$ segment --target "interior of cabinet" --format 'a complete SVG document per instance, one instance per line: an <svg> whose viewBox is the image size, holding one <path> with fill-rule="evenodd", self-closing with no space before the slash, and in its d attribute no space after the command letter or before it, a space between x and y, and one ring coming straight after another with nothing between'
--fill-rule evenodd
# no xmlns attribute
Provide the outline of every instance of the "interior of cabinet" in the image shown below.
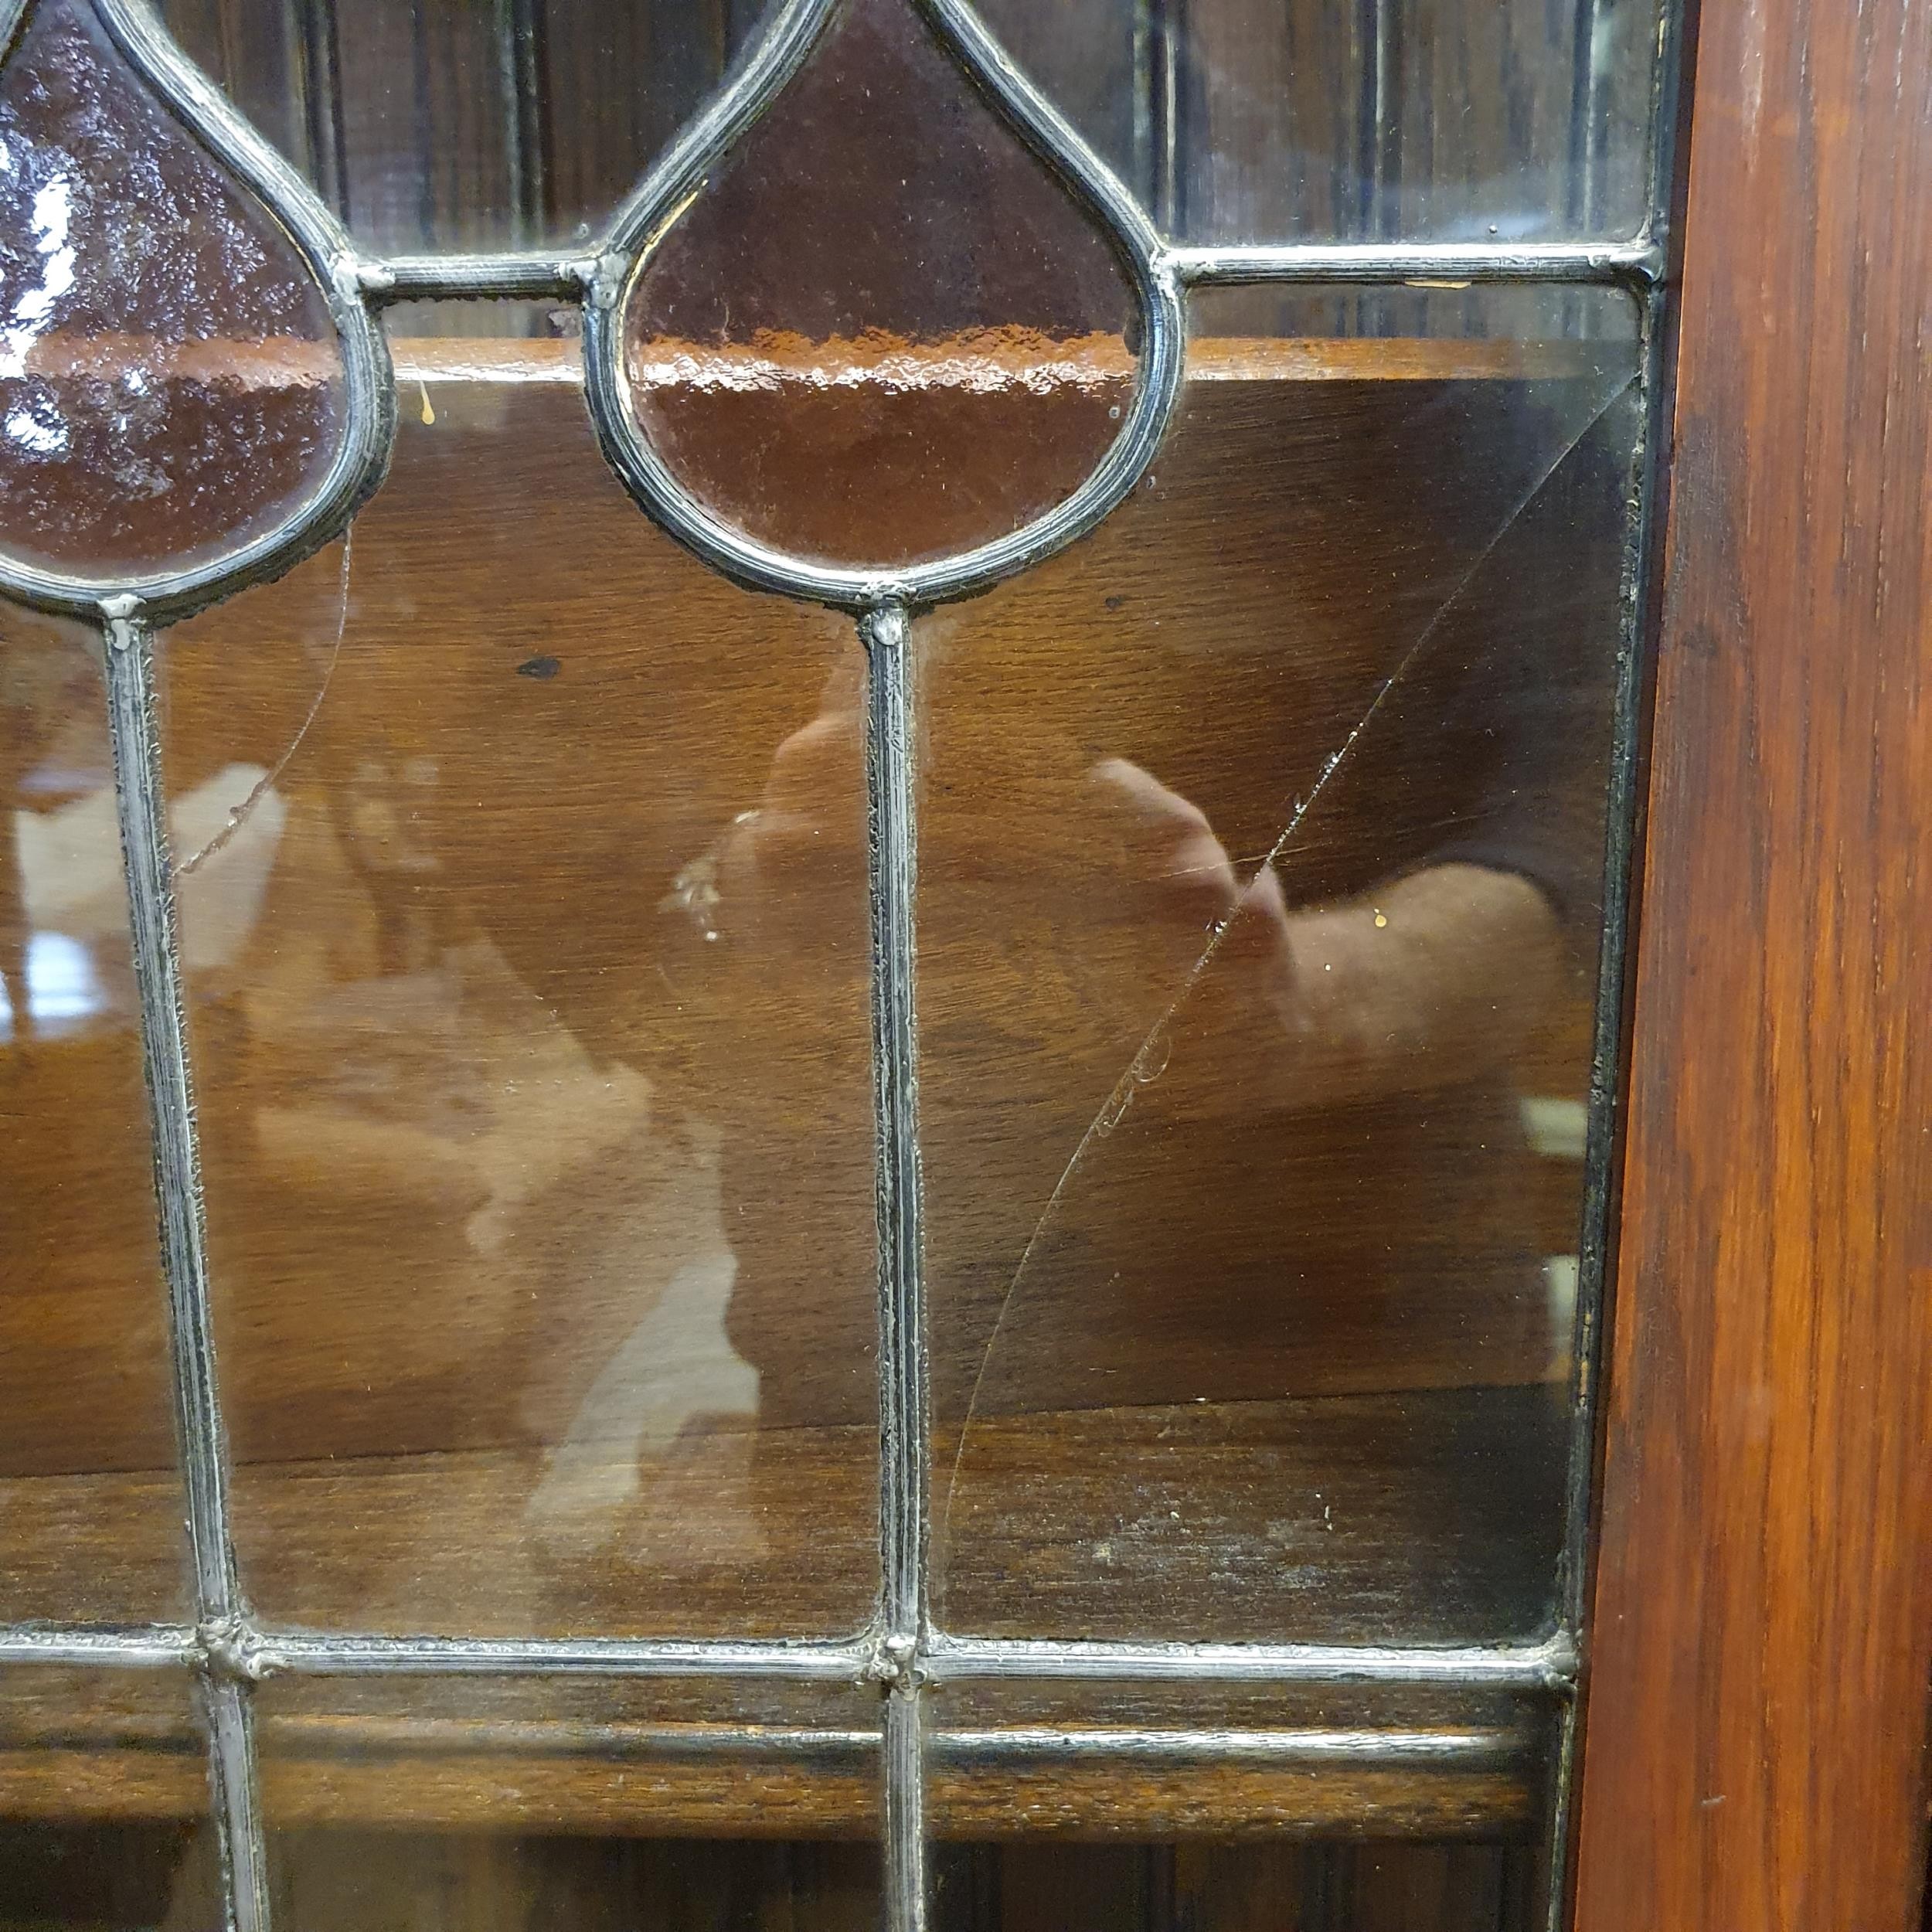
<svg viewBox="0 0 1932 1932"><path fill-rule="evenodd" d="M166 642L170 784L185 797L256 745L279 791L336 814L337 897L263 902L268 961L286 963L349 916L381 970L401 971L457 932L485 935L536 998L589 1041L622 1040L626 980L686 985L704 951L680 904L679 867L759 792L774 711L809 720L823 664L790 657L783 609L715 584L692 613L696 567L646 528L595 459L570 342L403 340L395 345L405 427L393 475L340 552L196 619ZM409 1165L416 1140L389 1133L342 1156L349 1125L279 1051L313 985L218 962L192 985L242 1561L259 1612L308 1628L520 1634L849 1628L872 1562L871 1430L861 1417L758 1428L713 1416L665 1448L621 1445L646 1468L636 1502L595 1549L533 1543L526 1513L583 1366L562 1349L536 1402L519 1367L549 1338L608 1324L553 1270L515 1305L481 1304L470 1257L420 1228L381 1171ZM1156 1603L1215 1636L1218 1581L1168 1543L1124 1542L1106 1597L1084 1591L1092 1549L1075 1519L1090 1437L1127 1463L1199 1458L1192 1481L1238 1541L1244 1511L1302 1510L1322 1574L1256 1571L1230 1634L1378 1641L1532 1638L1543 1625L1561 1531L1563 1464L1484 1431L1480 1394L1449 1343L1408 1352L1397 1387L1359 1362L1306 1395L1087 1410L1009 1405L981 1444L993 1473L962 1505L953 1587L1026 1622L1043 1602L1081 1635ZM1286 1753L1221 1770L1080 1741L1131 1729L1116 1713L1068 1721L1059 1759L1002 1761L998 1724L931 1722L932 1825L942 1839L987 1842L1041 1831L1199 1848L1093 1854L1094 1896L1124 1886L1155 1924L1250 1922L1172 1915L1187 1896L1419 1897L1436 1884L1454 1907L1388 1906L1389 1925L1475 1926L1467 1902L1522 1889L1514 1854L1543 1815L1550 1748L1547 1717L1456 1698L1346 1714L1362 1733L1440 1730L1478 1741L1460 1760L1311 1774L1291 1740L1337 1722L1320 1702L1245 1720ZM876 1750L862 1731L771 1721L748 1755L694 1707L634 1730L549 1713L523 1723L280 1710L267 1696L260 1721L270 1806L293 1836L360 1862L332 1832L499 1833L511 1862L617 1858L611 1848L537 1853L531 1834L863 1839L877 1828ZM1148 594L1196 604L1211 631L1224 561L1280 512L1285 461L1322 451L1327 510L1303 511L1307 556L1349 556L1351 505L1393 490L1391 425L1449 408L1478 440L1590 367L1588 344L1468 339L1198 341L1166 541L1047 570L974 616L997 675L1024 689L1052 641L1051 675L1093 675L1118 604ZM0 1573L91 1577L112 1602L166 1607L181 1587L175 1539L129 1530L173 1481L164 1421L124 1404L97 1339L154 1264L141 1213L46 1256L66 1301L57 1325L29 1297L0 1311L11 1372L60 1401L8 1406L0 1448L14 1509L0 1520ZM15 1710L0 1750L0 1811L183 1829L206 1803L198 1730L81 1709ZM98 1011L15 1037L0 1123L22 1205L87 1175L87 1138L139 1137L116 1043L134 1023L124 981L103 961ZM1522 1173L1541 1253L1575 1256L1593 1011L1587 987L1525 1046L1518 1078L1536 1132ZM717 1048L719 1013L675 997L651 1014L651 1072L665 1082ZM962 1926L992 1894L1035 1899L1024 1856L959 1851L944 1868ZM715 1500L756 1451L764 1549L751 1568ZM597 868L616 839L648 855L614 905ZM678 784L654 796L636 744L681 743ZM1511 1375L1563 1403L1570 1366L1561 1350ZM1309 1844L1338 1835L1358 1849L1215 1853L1236 1836ZM763 1583L817 1566L828 1587L774 1607ZM1458 1453L1474 1453L1491 1495L1472 1518ZM1471 1846L1398 1857L1374 1845L1390 1835ZM511 1158L546 1131L543 1108L505 1128ZM1359 597L1379 597L1386 560L1362 544ZM17 774L45 760L29 731L9 738ZM1187 450L1212 452L1223 485L1205 496ZM929 1004L971 1005L984 989L933 985ZM587 961L549 944L559 927L583 934ZM47 1136L56 1093L80 1132ZM1189 689L1155 702L1185 731ZM192 945L199 869L181 886ZM0 923L21 957L19 900ZM1191 1727L1185 1700L1152 1724ZM1322 1427L1297 1451L1303 1407ZM559 1122L584 1090L560 1083Z"/></svg>

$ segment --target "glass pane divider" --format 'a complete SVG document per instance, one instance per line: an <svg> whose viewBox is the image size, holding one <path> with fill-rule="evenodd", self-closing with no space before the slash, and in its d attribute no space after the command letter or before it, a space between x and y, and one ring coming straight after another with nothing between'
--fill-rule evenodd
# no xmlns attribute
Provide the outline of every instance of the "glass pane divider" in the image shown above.
<svg viewBox="0 0 1932 1932"><path fill-rule="evenodd" d="M230 1923L237 1932L267 1932L269 1915L265 1838L247 1685L209 1668L242 1624L243 1609L230 1517L225 1428L216 1372L199 1150L187 1043L182 967L171 868L152 627L136 600L122 597L104 607L107 709L151 1119L163 1273L168 1298L174 1386L210 1732L210 1769Z"/></svg>
<svg viewBox="0 0 1932 1932"><path fill-rule="evenodd" d="M410 300L553 298L563 301L580 301L596 278L600 262L597 257L540 252L462 256L400 256L359 261L355 270L358 284L369 300L381 304Z"/></svg>
<svg viewBox="0 0 1932 1932"><path fill-rule="evenodd" d="M1660 240L1648 233L1622 242L1296 243L1223 246L1166 245L1155 256L1182 284L1385 284L1439 280L1546 285L1555 284L1652 284L1663 277L1665 252ZM512 251L369 257L355 266L358 284L372 301L544 298L579 301L597 282L603 257L595 253Z"/></svg>
<svg viewBox="0 0 1932 1932"><path fill-rule="evenodd" d="M36 1624L0 1627L0 1667L80 1664L136 1670L195 1665L252 1682L280 1677L600 1677L859 1683L900 1675L881 1661L892 1649L875 1634L833 1644L720 1639L477 1639L285 1631L240 1618L219 1643L192 1626L163 1624L126 1628ZM958 1636L929 1628L916 1662L927 1685L1016 1679L1132 1685L1162 1682L1481 1689L1568 1696L1580 1668L1577 1645L1566 1630L1536 1644L1434 1647L1117 1642Z"/></svg>
<svg viewBox="0 0 1932 1932"><path fill-rule="evenodd" d="M1478 1688L1568 1695L1577 1682L1580 1662L1575 1639L1566 1628L1536 1644L1434 1647L1109 1642L933 1636L920 1661L923 1679L933 1684L998 1679L1033 1679L1129 1684L1161 1682Z"/></svg>
<svg viewBox="0 0 1932 1932"><path fill-rule="evenodd" d="M760 1680L859 1684L875 1677L880 1645L871 1634L841 1643L816 1644L780 1639L759 1641L604 1638L499 1640L440 1637L413 1638L264 1631L251 1635L242 1664L254 1676L529 1676L698 1677L738 1682Z"/></svg>
<svg viewBox="0 0 1932 1932"><path fill-rule="evenodd" d="M884 1774L885 1917L890 1932L917 1932L925 1926L927 1888L920 1699L920 1656L930 1638L928 1413L914 978L917 858L909 615L904 604L889 600L862 617L858 627L868 664L866 759L872 966L873 1063L878 1227L882 1628L875 1674L886 1682Z"/></svg>
<svg viewBox="0 0 1932 1932"><path fill-rule="evenodd" d="M1665 257L1662 243L1648 232L1626 242L1291 243L1223 247L1169 247L1163 258L1183 287L1205 284L1400 284L1409 282L1653 284L1663 276Z"/></svg>
<svg viewBox="0 0 1932 1932"><path fill-rule="evenodd" d="M153 1625L121 1628L39 1624L0 1627L0 1668L63 1666L112 1669L151 1669L194 1666L202 1661L205 1649L198 1631L187 1625Z"/></svg>

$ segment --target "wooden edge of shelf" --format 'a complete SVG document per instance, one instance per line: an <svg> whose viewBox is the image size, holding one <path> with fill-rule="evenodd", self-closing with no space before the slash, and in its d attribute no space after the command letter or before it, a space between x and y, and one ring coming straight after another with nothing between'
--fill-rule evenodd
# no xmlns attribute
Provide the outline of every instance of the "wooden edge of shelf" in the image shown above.
<svg viewBox="0 0 1932 1932"><path fill-rule="evenodd" d="M869 1835L878 1827L881 1772L866 1732L702 1726L525 1726L540 1736L515 1749L492 1723L427 1719L427 1724L264 1713L257 1722L267 1808L277 1828L362 1827L638 1836L849 1837ZM1295 1757L1291 1750L1216 1761L1158 1749L1114 1749L1107 1732L1070 1733L1052 1754L1002 1747L997 1733L977 1732L957 1750L944 1730L930 1733L929 1815L935 1835L956 1839L1046 1835L1147 1838L1366 1836L1447 1838L1522 1835L1536 1828L1546 1787L1544 1740L1528 1729L1496 1731L1491 1751L1437 1763L1363 1753L1344 1764ZM45 1738L0 1733L0 1819L80 1824L195 1820L206 1812L207 1782L199 1734L185 1716L169 1729L103 1727L96 1742L73 1723ZM1294 1733L1250 1734L1291 1745Z"/></svg>
<svg viewBox="0 0 1932 1932"><path fill-rule="evenodd" d="M671 342L652 345L653 365L666 387L692 384L726 390L811 391L876 383L896 391L962 385L985 392L1018 384L1044 394L1057 387L1125 385L1135 366L1120 336L1090 336L1066 342L1029 332L988 331L913 345L868 337L818 343L791 338L752 348ZM1509 337L1380 337L1287 338L1201 335L1188 345L1185 372L1189 383L1559 379L1600 373L1606 352L1634 355L1634 344L1615 340L1544 340ZM331 344L291 337L243 342L217 338L174 344L116 333L79 339L49 335L35 344L27 360L30 372L53 379L114 379L136 371L151 378L246 389L316 389L332 381L341 367ZM576 338L398 335L390 342L396 381L402 386L462 383L580 387L583 377L580 345ZM843 382L828 382L827 372L848 372Z"/></svg>

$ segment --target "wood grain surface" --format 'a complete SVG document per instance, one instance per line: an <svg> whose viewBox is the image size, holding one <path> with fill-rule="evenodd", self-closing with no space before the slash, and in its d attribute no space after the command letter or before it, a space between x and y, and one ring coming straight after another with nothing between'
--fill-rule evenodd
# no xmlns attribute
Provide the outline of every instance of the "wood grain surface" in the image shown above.
<svg viewBox="0 0 1932 1932"><path fill-rule="evenodd" d="M1932 1607L1932 1137L1928 1137L1932 716L1928 707L1928 291L1932 291L1932 15L1900 0L1851 7L1710 0L1702 7L1684 250L1681 359L1640 960L1581 1838L1579 1932L1670 1927L1693 1932L1894 1932L1920 1922Z"/></svg>

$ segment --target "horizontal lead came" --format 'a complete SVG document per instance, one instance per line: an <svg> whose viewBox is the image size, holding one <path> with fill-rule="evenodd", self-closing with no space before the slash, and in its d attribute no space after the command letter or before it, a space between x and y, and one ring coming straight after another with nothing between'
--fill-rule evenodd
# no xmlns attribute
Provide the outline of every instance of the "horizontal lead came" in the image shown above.
<svg viewBox="0 0 1932 1932"><path fill-rule="evenodd" d="M145 1669L189 1666L199 1662L203 1653L196 1632L186 1626L154 1626L121 1628L29 1626L0 1630L0 1668L21 1666L77 1666L91 1668Z"/></svg>
<svg viewBox="0 0 1932 1932"><path fill-rule="evenodd" d="M405 300L553 298L566 301L579 301L597 277L597 257L506 253L468 255L432 255L363 260L355 266L360 288L373 301L384 304Z"/></svg>
<svg viewBox="0 0 1932 1932"><path fill-rule="evenodd" d="M920 1675L933 1683L1009 1678L1129 1683L1159 1682L1410 1685L1566 1692L1574 1686L1579 1662L1574 1640L1564 1633L1533 1645L1423 1647L1205 1644L1141 1645L934 1636L919 1662ZM649 1675L781 1679L801 1682L858 1681L870 1674L876 1647L869 1638L837 1644L629 1640L477 1640L247 1630L222 1646L251 1675ZM0 1628L0 1665L73 1664L135 1668L194 1665L211 1655L199 1633L185 1626L106 1627L33 1625Z"/></svg>
<svg viewBox="0 0 1932 1932"><path fill-rule="evenodd" d="M1648 235L1624 242L1298 243L1208 247L1178 247L1165 250L1164 264L1182 284L1291 283L1431 284L1570 282L1654 284L1663 277L1665 253L1660 241Z"/></svg>
<svg viewBox="0 0 1932 1932"><path fill-rule="evenodd" d="M1662 279L1665 252L1659 240L1643 236L1622 241L1299 243L1165 247L1157 258L1184 284L1223 283L1588 282L1653 284ZM359 284L376 301L539 298L579 301L597 279L598 257L507 253L491 254L404 257L364 260L357 266Z"/></svg>
<svg viewBox="0 0 1932 1932"><path fill-rule="evenodd" d="M624 1640L481 1640L263 1633L243 1647L254 1673L323 1675L438 1675L524 1676L540 1675L712 1676L724 1679L770 1678L802 1682L857 1682L866 1675L875 1648L868 1641L828 1645L794 1643Z"/></svg>
<svg viewBox="0 0 1932 1932"><path fill-rule="evenodd" d="M1489 1761L1515 1757L1526 1748L1523 1734L1512 1731L1279 1729L1092 1729L1015 1726L969 1730L935 1727L927 1736L928 1753L944 1760L1080 1762L1106 1759L1151 1764L1291 1764L1311 1766L1335 1762L1391 1764Z"/></svg>
<svg viewBox="0 0 1932 1932"><path fill-rule="evenodd" d="M934 1683L1002 1678L1053 1679L1145 1682L1186 1680L1225 1682L1458 1685L1563 1692L1573 1689L1579 1666L1576 1645L1566 1632L1534 1645L1440 1648L1294 1645L1164 1644L1148 1645L937 1638L921 1663L925 1676Z"/></svg>

